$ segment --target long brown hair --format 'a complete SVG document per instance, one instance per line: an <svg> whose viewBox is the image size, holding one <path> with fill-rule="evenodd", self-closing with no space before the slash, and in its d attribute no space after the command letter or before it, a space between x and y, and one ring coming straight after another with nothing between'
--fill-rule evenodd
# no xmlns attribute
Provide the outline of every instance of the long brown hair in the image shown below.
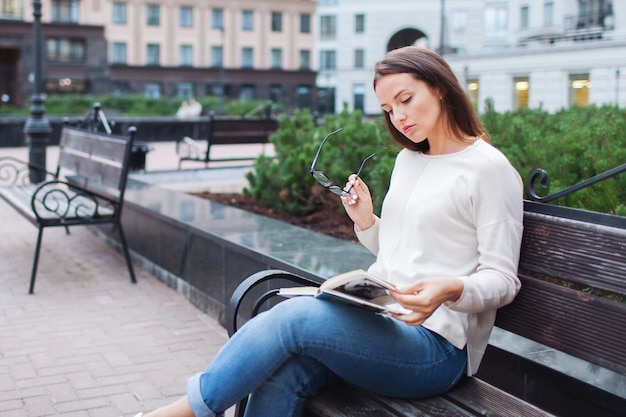
<svg viewBox="0 0 626 417"><path fill-rule="evenodd" d="M457 138L462 138L467 136L480 137L488 142L489 136L477 114L469 98L446 61L436 53L426 49L414 46L408 46L391 51L380 61L376 64L373 85L375 90L378 80L387 75L405 73L424 82L441 96L442 100L441 106L443 114L449 125L450 133ZM427 139L419 143L411 141L393 126L389 113L383 112L386 125L393 139L406 149L425 152L430 148Z"/></svg>

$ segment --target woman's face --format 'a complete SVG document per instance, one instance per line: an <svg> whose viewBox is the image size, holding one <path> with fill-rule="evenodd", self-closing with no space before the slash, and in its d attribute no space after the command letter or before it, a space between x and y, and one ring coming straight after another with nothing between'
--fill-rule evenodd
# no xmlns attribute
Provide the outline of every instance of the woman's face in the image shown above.
<svg viewBox="0 0 626 417"><path fill-rule="evenodd" d="M443 132L443 120L441 108L441 100L439 94L428 86L425 82L418 80L406 73L399 73L386 75L377 80L375 91L381 105L382 110L386 112L395 128L413 142L419 143L428 138L430 142L437 139Z"/></svg>

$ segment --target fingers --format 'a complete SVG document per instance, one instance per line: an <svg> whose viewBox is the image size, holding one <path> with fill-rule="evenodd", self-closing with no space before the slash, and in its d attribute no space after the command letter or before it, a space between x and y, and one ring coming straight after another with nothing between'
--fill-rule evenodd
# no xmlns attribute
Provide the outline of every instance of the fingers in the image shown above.
<svg viewBox="0 0 626 417"><path fill-rule="evenodd" d="M359 190L358 185L359 181L356 175L352 174L349 178L343 190L350 190L350 196L342 197L342 201L344 205L355 205L359 197Z"/></svg>

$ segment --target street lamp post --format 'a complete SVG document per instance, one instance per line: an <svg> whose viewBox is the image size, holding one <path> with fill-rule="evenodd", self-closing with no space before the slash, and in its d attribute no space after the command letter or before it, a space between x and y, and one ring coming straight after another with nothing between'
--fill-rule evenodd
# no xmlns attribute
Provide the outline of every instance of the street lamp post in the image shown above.
<svg viewBox="0 0 626 417"><path fill-rule="evenodd" d="M448 51L447 49L445 33L446 29L445 28L446 23L445 22L445 0L440 0L440 24L439 41L439 45L438 52L441 56Z"/></svg>
<svg viewBox="0 0 626 417"><path fill-rule="evenodd" d="M46 147L48 143L51 130L49 122L45 116L45 112L44 97L42 89L42 53L41 12L41 0L33 0L32 4L34 21L33 22L34 61L33 76L33 93L31 97L31 103L30 116L27 120L24 128L24 132L26 136L26 142L29 148L29 162L42 167L46 167ZM32 169L29 172L29 178L32 183L38 183L44 180L46 174L41 171Z"/></svg>

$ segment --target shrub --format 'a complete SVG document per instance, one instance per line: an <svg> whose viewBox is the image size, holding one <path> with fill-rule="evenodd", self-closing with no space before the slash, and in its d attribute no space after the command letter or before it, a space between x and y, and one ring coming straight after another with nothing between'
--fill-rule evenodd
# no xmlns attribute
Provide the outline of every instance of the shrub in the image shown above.
<svg viewBox="0 0 626 417"><path fill-rule="evenodd" d="M248 175L250 186L246 191L256 198L271 205L278 211L288 211L296 213L305 213L315 209L317 204L323 204L329 196L334 197L313 179L310 173L311 164L322 140L327 134L340 128L344 130L329 138L321 152L316 168L324 172L340 186L344 186L348 176L357 171L363 159L371 154L376 152L376 157L366 163L361 175L370 187L378 211L388 186L395 153L382 133L380 121L365 121L360 112L349 113L346 109L337 115L327 116L319 127L308 110L297 110L292 118L283 115L279 117L279 128L270 138L276 153L276 159L261 156L255 163L255 172Z"/></svg>
<svg viewBox="0 0 626 417"><path fill-rule="evenodd" d="M328 194L309 174L310 165L321 141L326 134L342 127L343 131L330 138L321 152L317 167L342 186L348 175L356 171L364 158L375 151L377 157L367 163L361 175L370 188L374 200L375 210L379 214L399 147L390 140L381 117L367 122L359 112L350 113L344 109L340 114L327 116L317 127L309 111L298 111L292 119L282 115L279 121L279 129L270 139L276 151L276 159L263 157L255 162L256 173L248 176L250 185L247 191L257 198L273 206L275 210L302 213L314 210L321 196ZM609 106L567 109L551 114L541 109L524 109L513 112L498 113L493 110L493 105L488 102L482 118L491 136L492 143L507 156L526 182L531 171L537 168L544 168L549 174L548 190L542 190L542 195L552 194L626 162L626 110ZM626 216L626 172L616 178L605 181L560 199L555 204Z"/></svg>

